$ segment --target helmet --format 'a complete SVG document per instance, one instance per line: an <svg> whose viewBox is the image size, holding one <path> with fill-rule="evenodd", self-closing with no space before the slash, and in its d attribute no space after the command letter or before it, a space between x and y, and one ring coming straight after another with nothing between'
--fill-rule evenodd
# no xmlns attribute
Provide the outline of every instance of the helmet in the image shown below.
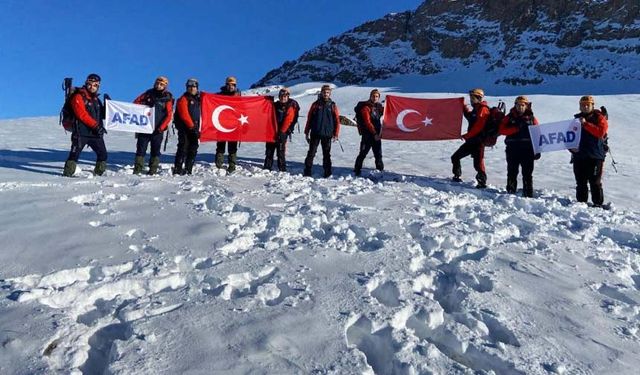
<svg viewBox="0 0 640 375"><path fill-rule="evenodd" d="M523 103L527 104L530 103L527 97L522 95L520 96L519 96L515 99L514 104Z"/></svg>
<svg viewBox="0 0 640 375"><path fill-rule="evenodd" d="M225 83L228 84L237 84L237 80L236 77L232 76L228 76L230 77L227 77Z"/></svg>
<svg viewBox="0 0 640 375"><path fill-rule="evenodd" d="M485 95L483 89L479 88L475 88L469 91L469 95L474 96L481 98L483 98Z"/></svg>
<svg viewBox="0 0 640 375"><path fill-rule="evenodd" d="M87 76L86 81L97 82L101 82L101 78L98 74L92 73Z"/></svg>
<svg viewBox="0 0 640 375"><path fill-rule="evenodd" d="M189 78L186 82L186 84L185 84L187 88L190 87L194 87L198 88L199 86L198 80L194 78Z"/></svg>
<svg viewBox="0 0 640 375"><path fill-rule="evenodd" d="M585 95L580 98L580 104L584 103L588 103L594 105L595 105L595 100L593 96L589 95Z"/></svg>

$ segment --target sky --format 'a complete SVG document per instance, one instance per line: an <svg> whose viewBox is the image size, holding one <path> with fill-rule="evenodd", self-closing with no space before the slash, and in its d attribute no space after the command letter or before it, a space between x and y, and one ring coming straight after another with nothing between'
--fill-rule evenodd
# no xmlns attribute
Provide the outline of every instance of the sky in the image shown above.
<svg viewBox="0 0 640 375"><path fill-rule="evenodd" d="M2 0L0 7L0 119L57 115L63 102L62 82L64 77L72 77L79 86L89 73L98 73L103 80L100 92L109 94L115 100L129 101L150 87L157 75L166 75L170 81L170 89L176 97L182 94L185 80L191 77L199 78L203 91L215 91L223 84L226 76L233 75L237 77L240 89L245 89L285 61L295 59L308 50L367 21L375 20L389 13L413 10L420 4L421 0L360 0L338 1L309 0L177 1L164 0L150 1L70 1Z"/></svg>

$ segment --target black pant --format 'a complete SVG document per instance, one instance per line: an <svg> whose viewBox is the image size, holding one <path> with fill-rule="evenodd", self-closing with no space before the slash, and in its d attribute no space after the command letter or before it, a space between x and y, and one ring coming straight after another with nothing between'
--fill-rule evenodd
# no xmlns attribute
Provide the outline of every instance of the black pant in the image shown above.
<svg viewBox="0 0 640 375"><path fill-rule="evenodd" d="M150 157L160 157L161 153L161 148L163 137L163 133L154 133L150 134L136 133L137 140L136 149L136 156L145 156L150 142L151 146L151 150Z"/></svg>
<svg viewBox="0 0 640 375"><path fill-rule="evenodd" d="M305 168L304 175L311 175L312 165L313 167L313 161L317 152L318 146L321 145L323 154L323 166L325 178L332 174L331 149L332 137L322 137L314 135L311 135L309 145L309 149L307 155L305 159Z"/></svg>
<svg viewBox="0 0 640 375"><path fill-rule="evenodd" d="M224 154L225 152L226 145L228 142L228 153L231 154L236 154L237 152L238 146L238 142L236 141L231 141L227 142L225 141L221 141L216 143L216 154Z"/></svg>
<svg viewBox="0 0 640 375"><path fill-rule="evenodd" d="M81 153L85 146L89 146L97 155L96 162L106 161L108 155L106 147L103 138L99 137L86 137L80 136L76 133L73 133L71 137L71 147L69 155L67 160L69 160L77 162Z"/></svg>
<svg viewBox="0 0 640 375"><path fill-rule="evenodd" d="M525 145L517 144L512 146L508 145L506 149L507 173L507 191L514 194L517 189L517 179L520 168L522 168L523 190L525 196L531 196L533 192L532 181L532 176L534 168L534 154L530 143Z"/></svg>
<svg viewBox="0 0 640 375"><path fill-rule="evenodd" d="M603 172L604 160L590 159L575 159L573 162L573 169L576 182L576 198L578 202L587 202L590 188L592 201L594 205L602 205L604 201L604 195L601 181Z"/></svg>
<svg viewBox="0 0 640 375"><path fill-rule="evenodd" d="M196 134L192 131L188 131L185 129L178 129L178 142L177 149L175 157L175 166L181 169L183 168L186 160L187 165L193 165L193 161L195 160L199 146L198 138Z"/></svg>
<svg viewBox="0 0 640 375"><path fill-rule="evenodd" d="M271 170L273 163L274 153L276 153L278 161L278 170L283 172L286 171L286 156L285 158L286 150L286 139L282 140L280 139L276 142L272 142L266 143L265 158L264 165L264 169Z"/></svg>
<svg viewBox="0 0 640 375"><path fill-rule="evenodd" d="M467 141L461 145L457 151L450 157L453 165L452 170L454 176L459 177L462 175L461 165L460 160L470 155L472 156L474 168L477 173L476 178L479 183L486 183L486 175L484 161L484 152L485 146L480 142L469 142Z"/></svg>
<svg viewBox="0 0 640 375"><path fill-rule="evenodd" d="M381 140L376 140L374 135L369 132L370 131L365 130L362 135L360 146L360 150L355 162L355 168L356 174L360 172L362 168L364 160L370 150L373 150L374 157L376 169L383 170L384 168L382 160L382 153Z"/></svg>

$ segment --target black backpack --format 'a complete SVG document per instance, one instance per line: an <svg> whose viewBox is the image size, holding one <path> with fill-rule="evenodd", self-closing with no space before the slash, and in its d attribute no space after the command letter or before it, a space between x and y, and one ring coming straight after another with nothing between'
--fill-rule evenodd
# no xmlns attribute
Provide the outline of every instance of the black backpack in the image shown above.
<svg viewBox="0 0 640 375"><path fill-rule="evenodd" d="M481 137L483 145L491 147L496 145L497 139L499 135L499 125L502 120L506 114L506 107L504 102L499 101L498 105L490 108L489 112L489 116L485 124Z"/></svg>
<svg viewBox="0 0 640 375"><path fill-rule="evenodd" d="M60 115L59 124L63 127L65 131L72 131L76 120L71 104L71 97L80 89L72 86L72 78L64 78L62 89L63 89L65 96L65 100L61 110Z"/></svg>

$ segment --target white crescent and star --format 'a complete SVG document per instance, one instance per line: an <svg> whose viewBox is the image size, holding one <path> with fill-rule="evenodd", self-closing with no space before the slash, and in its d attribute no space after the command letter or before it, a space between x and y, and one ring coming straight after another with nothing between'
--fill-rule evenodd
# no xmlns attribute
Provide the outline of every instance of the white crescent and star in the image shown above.
<svg viewBox="0 0 640 375"><path fill-rule="evenodd" d="M233 107L226 105L221 105L216 107L212 114L212 121L213 125L218 131L226 133L232 132L236 130L237 126L233 128L227 128L223 126L220 122L220 116L223 111L227 110L231 110L236 111ZM238 120L241 126L249 123L247 115L241 114Z"/></svg>
<svg viewBox="0 0 640 375"><path fill-rule="evenodd" d="M420 112L413 109L408 109L401 111L398 115L396 120L396 124L399 129L404 132L414 132L419 130L419 128L407 128L404 123L404 119L408 114L415 113L421 116ZM432 125L432 120L426 116L422 122L426 128L426 126Z"/></svg>

